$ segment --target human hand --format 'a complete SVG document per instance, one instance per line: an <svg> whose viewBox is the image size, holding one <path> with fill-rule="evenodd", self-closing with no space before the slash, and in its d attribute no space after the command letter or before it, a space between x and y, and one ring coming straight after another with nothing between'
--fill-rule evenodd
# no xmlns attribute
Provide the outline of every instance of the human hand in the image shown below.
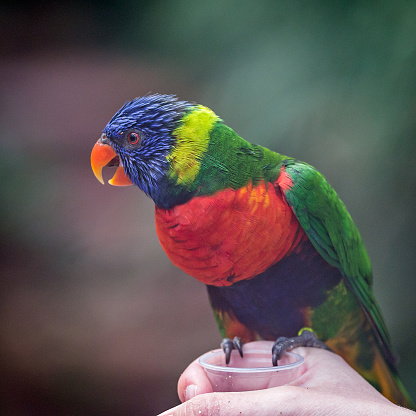
<svg viewBox="0 0 416 416"><path fill-rule="evenodd" d="M159 416L218 416L252 415L271 416L281 415L300 416L340 415L415 416L415 412L395 405L384 397L356 372L339 356L331 352L315 348L298 348L293 351L303 356L305 360L299 377L288 385L257 391L217 393L213 391L204 369L198 363L198 359L191 363L181 376L178 382L178 394L182 404L163 413ZM244 350L255 349L262 345L270 345L270 352L272 347L272 342L264 341L258 341L244 345Z"/></svg>

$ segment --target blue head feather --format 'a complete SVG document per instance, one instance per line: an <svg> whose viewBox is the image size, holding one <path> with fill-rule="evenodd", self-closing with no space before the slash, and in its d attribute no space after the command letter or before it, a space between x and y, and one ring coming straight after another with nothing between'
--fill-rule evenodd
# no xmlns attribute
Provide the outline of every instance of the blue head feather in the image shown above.
<svg viewBox="0 0 416 416"><path fill-rule="evenodd" d="M103 131L107 137L111 145L119 156L126 172L132 181L136 185L155 201L158 206L165 207L172 205L172 201L167 201L171 195L166 195L166 190L170 189L166 173L169 167L166 157L172 149L174 142L172 135L173 130L178 126L185 113L194 105L190 102L178 100L174 95L168 95L155 94L137 98L124 104L111 119ZM129 145L126 137L131 130L137 132L140 137L140 146ZM177 199L181 199L178 194L173 196Z"/></svg>

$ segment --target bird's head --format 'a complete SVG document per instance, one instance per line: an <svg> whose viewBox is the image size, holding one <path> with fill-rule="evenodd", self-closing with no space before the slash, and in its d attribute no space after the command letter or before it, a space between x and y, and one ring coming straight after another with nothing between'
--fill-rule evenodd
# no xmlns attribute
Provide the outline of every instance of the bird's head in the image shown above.
<svg viewBox="0 0 416 416"><path fill-rule="evenodd" d="M137 98L124 104L105 127L91 154L91 163L93 171L98 180L103 184L102 169L106 166L119 166L109 183L118 186L135 184L154 200L158 206L168 207L190 198L192 184L198 173L200 161L208 146L210 132L219 118L208 108L185 101L181 101L172 95L155 94Z"/></svg>

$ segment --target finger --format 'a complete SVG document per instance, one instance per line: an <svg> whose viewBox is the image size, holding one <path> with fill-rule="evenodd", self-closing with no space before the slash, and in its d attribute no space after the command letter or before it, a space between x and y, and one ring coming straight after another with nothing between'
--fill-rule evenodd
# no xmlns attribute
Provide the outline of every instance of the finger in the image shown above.
<svg viewBox="0 0 416 416"><path fill-rule="evenodd" d="M271 389L234 393L211 393L198 395L182 404L159 415L160 416L199 416L203 415L218 416L233 416L241 414L258 414L264 416L274 416L280 412L283 414L292 415L294 403L298 403L299 396L297 390L292 388L279 387Z"/></svg>
<svg viewBox="0 0 416 416"><path fill-rule="evenodd" d="M187 368L182 374L179 379L177 388L179 399L183 402L188 400L198 394L211 393L213 390L209 380L204 369L200 366L198 362L199 358L190 364Z"/></svg>

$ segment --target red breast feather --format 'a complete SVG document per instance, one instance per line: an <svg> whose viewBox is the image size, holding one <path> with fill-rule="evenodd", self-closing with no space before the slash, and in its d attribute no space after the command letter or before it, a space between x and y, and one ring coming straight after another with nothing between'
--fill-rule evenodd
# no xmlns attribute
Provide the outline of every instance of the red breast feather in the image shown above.
<svg viewBox="0 0 416 416"><path fill-rule="evenodd" d="M238 281L254 277L291 252L305 235L291 209L282 197L280 190L276 191L273 184L262 181L254 187L251 183L239 189L226 189L209 196L199 196L182 205L167 210L156 207L156 230L161 244L171 261L185 272L206 284L221 286L228 286Z"/></svg>

